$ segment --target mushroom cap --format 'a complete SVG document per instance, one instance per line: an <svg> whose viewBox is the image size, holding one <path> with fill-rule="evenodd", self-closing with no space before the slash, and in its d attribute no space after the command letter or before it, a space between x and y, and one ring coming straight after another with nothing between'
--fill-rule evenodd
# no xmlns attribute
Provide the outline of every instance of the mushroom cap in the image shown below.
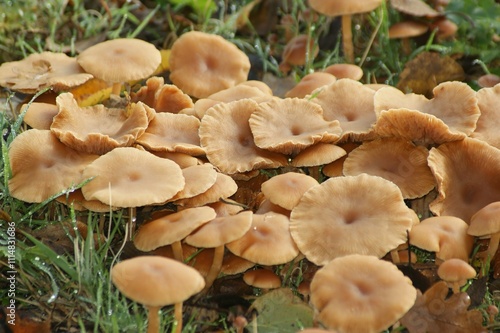
<svg viewBox="0 0 500 333"><path fill-rule="evenodd" d="M178 152L195 156L204 155L205 151L200 145L200 139L198 134L198 130L200 126L200 120L196 117L183 114L167 113L165 112L156 114L143 134L137 138L137 142L145 147L149 150L156 151Z"/></svg>
<svg viewBox="0 0 500 333"><path fill-rule="evenodd" d="M236 240L242 237L249 229L252 223L252 217L253 213L250 211L245 211L234 215L216 217L200 227L185 238L186 243L193 246L207 248L215 248Z"/></svg>
<svg viewBox="0 0 500 333"><path fill-rule="evenodd" d="M34 102L30 104L24 104L22 107L23 112L27 106L28 108L22 121L32 128L36 129L45 130L49 130L54 118L57 114L59 110L58 106L54 104L39 102Z"/></svg>
<svg viewBox="0 0 500 333"><path fill-rule="evenodd" d="M371 256L353 254L332 260L317 271L311 282L311 289L310 302L317 311L317 319L324 325L330 329L336 329L340 332L359 333L377 333L386 329L404 315L413 305L417 296L417 291L412 285L411 280L405 276L394 264Z"/></svg>
<svg viewBox="0 0 500 333"><path fill-rule="evenodd" d="M152 113L146 110L147 106L141 102L137 103L133 103L126 109L110 109L101 104L88 107L79 107L76 101L71 93L63 93L57 97L56 101L59 108L59 112L54 118L50 128L53 133L66 145L78 151L101 155L106 153L117 147L122 147L131 146L140 135L144 133L150 121L149 116Z"/></svg>
<svg viewBox="0 0 500 333"><path fill-rule="evenodd" d="M174 84L187 94L199 98L204 98L216 92L233 86L247 80L248 74L250 70L250 62L247 55L230 42L220 36L197 31L191 31L181 35L173 44L169 58L170 70L170 78Z"/></svg>
<svg viewBox="0 0 500 333"><path fill-rule="evenodd" d="M185 180L185 184L184 188L180 191L173 197L168 201L175 201L181 199L191 198L204 193L214 185L217 179L217 172L213 166L209 163L204 163L206 164L188 166L188 167L182 169L182 173Z"/></svg>
<svg viewBox="0 0 500 333"><path fill-rule="evenodd" d="M314 166L318 166L328 164L333 162L346 155L347 153L344 149L334 144L324 143L318 143L304 149L295 156L293 158L290 164L295 167Z"/></svg>
<svg viewBox="0 0 500 333"><path fill-rule="evenodd" d="M316 91L305 97L312 102L319 104L323 109L323 116L327 121L335 120L339 121L340 127L343 131L340 142L351 141L362 141L374 138L372 126L376 121L376 115L374 107L374 99L375 91L365 86L360 82L350 79L345 78L338 80L323 88L316 94Z"/></svg>
<svg viewBox="0 0 500 333"><path fill-rule="evenodd" d="M187 265L175 260L159 256L141 256L122 261L114 266L111 271L111 278L114 285L127 297L146 306L159 307L183 302L193 295L201 291L205 285L205 281L198 271Z"/></svg>
<svg viewBox="0 0 500 333"><path fill-rule="evenodd" d="M427 251L435 252L437 258L444 260L452 258L457 258L463 260L468 260L474 242L473 237L467 234L468 224L463 220L453 216L435 216L422 220L419 224L414 226L410 231L409 238L409 243Z"/></svg>
<svg viewBox="0 0 500 333"><path fill-rule="evenodd" d="M86 73L77 62L75 58L70 57L63 53L45 52L28 55L24 60L3 63L0 67L0 85L9 89L29 94L33 94L42 89L50 86L56 91L64 90L82 84L93 77L91 73Z"/></svg>
<svg viewBox="0 0 500 333"><path fill-rule="evenodd" d="M500 76L499 76L495 74L487 74L480 76L477 80L478 85L482 88L491 88L500 83ZM478 92L482 90L480 88L480 90Z"/></svg>
<svg viewBox="0 0 500 333"><path fill-rule="evenodd" d="M270 270L261 268L261 269L250 270L245 272L243 275L243 279L246 284L256 288L268 289L272 289L281 287L281 281L280 277Z"/></svg>
<svg viewBox="0 0 500 333"><path fill-rule="evenodd" d="M323 110L319 105L308 101L304 99L294 98L289 98L281 99L277 98L268 102L260 103L258 108L250 115L249 124L257 147L271 151L289 155L295 155L302 150L319 142L332 143L337 141L341 133L341 129L337 120L327 121L323 118Z"/></svg>
<svg viewBox="0 0 500 333"><path fill-rule="evenodd" d="M455 216L467 221L480 209L490 203L500 200L500 180L497 176L500 172L500 150L480 140L469 138L463 140L446 143L429 150L428 164L436 179L437 184L438 196L429 206L430 210L436 215L448 215Z"/></svg>
<svg viewBox="0 0 500 333"><path fill-rule="evenodd" d="M500 83L491 88L481 88L476 94L478 100L478 104L481 114L477 121L475 131L471 133L470 137L484 141L495 147L500 149L500 131L497 130L500 126L500 120L498 108L498 105L500 101Z"/></svg>
<svg viewBox="0 0 500 333"><path fill-rule="evenodd" d="M135 236L133 241L136 248L142 251L150 251L165 245L169 245L175 242L183 239L196 229L216 217L215 211L211 207L203 206L205 207L187 208L182 210L165 216L146 223L139 228Z"/></svg>
<svg viewBox="0 0 500 333"><path fill-rule="evenodd" d="M318 265L324 265L334 258L351 254L366 254L381 257L407 240L407 233L418 220L416 214L405 205L401 192L395 184L383 178L364 174L359 175L331 178L305 192L297 205L293 208L290 218L290 232L298 247L307 259Z"/></svg>
<svg viewBox="0 0 500 333"><path fill-rule="evenodd" d="M446 260L439 265L437 272L438 276L443 280L447 282L463 282L462 286L468 279L472 279L476 276L476 272L474 268L465 261L461 259L452 258Z"/></svg>
<svg viewBox="0 0 500 333"><path fill-rule="evenodd" d="M259 109L258 103L250 99L243 99L227 103L219 103L207 110L201 121L199 132L201 146L205 149L208 160L222 172L229 174L263 168L276 168L287 164L287 160L284 155L272 152L259 148L255 145L249 122L249 120L253 112Z"/></svg>
<svg viewBox="0 0 500 333"><path fill-rule="evenodd" d="M475 236L485 236L495 234L500 232L500 201L496 201L489 204L479 210L471 217L467 234Z"/></svg>
<svg viewBox="0 0 500 333"><path fill-rule="evenodd" d="M61 143L51 131L45 130L30 129L16 136L9 148L9 159L12 176L8 184L10 194L17 199L27 202L41 202L84 181L87 177L83 175L83 170L100 156L78 152Z"/></svg>
<svg viewBox="0 0 500 333"><path fill-rule="evenodd" d="M262 183L261 188L264 195L273 203L288 210L292 210L298 203L304 193L310 188L319 184L317 180L310 176L304 174L293 172L289 172L277 175Z"/></svg>
<svg viewBox="0 0 500 333"><path fill-rule="evenodd" d="M429 30L428 25L420 22L412 21L401 21L403 22L398 22L394 24L389 28L388 33L390 39L402 39L406 38L419 36L423 34Z"/></svg>
<svg viewBox="0 0 500 333"><path fill-rule="evenodd" d="M300 253L290 235L289 228L289 221L288 217L280 214L270 212L265 214L253 214L252 223L250 229L246 232L244 236L232 242L226 244L226 248L230 250L233 254L261 265L275 265L287 263L296 257Z"/></svg>
<svg viewBox="0 0 500 333"><path fill-rule="evenodd" d="M423 16L430 17L434 17L440 15L440 13L433 9L428 4L421 0L390 0L391 6L397 10L403 13L408 14L412 16L422 17Z"/></svg>
<svg viewBox="0 0 500 333"><path fill-rule="evenodd" d="M158 157L148 152L129 147L116 148L97 159L86 167L83 173L84 178L94 178L81 189L87 200L98 200L106 204L118 207L135 207L165 202L183 189L185 182L181 169L175 162Z"/></svg>
<svg viewBox="0 0 500 333"><path fill-rule="evenodd" d="M309 0L309 4L311 8L320 13L329 16L336 16L357 14L362 13L369 12L373 10L382 4L383 0Z"/></svg>
<svg viewBox="0 0 500 333"><path fill-rule="evenodd" d="M285 96L288 98L292 98L296 97L299 98L303 98L311 93L315 90L319 88L335 82L337 79L335 76L329 73L321 72L315 72L305 75L293 88L286 92Z"/></svg>
<svg viewBox="0 0 500 333"><path fill-rule="evenodd" d="M84 50L77 56L77 60L81 67L98 78L108 82L125 82L129 81L140 80L152 75L161 63L161 53L153 44L139 39L129 38L117 38L119 39L108 40L94 45Z"/></svg>
<svg viewBox="0 0 500 333"><path fill-rule="evenodd" d="M400 189L405 199L419 198L431 191L435 185L435 179L427 163L428 150L424 147L415 145L409 141L397 138L386 138L364 142L357 148L351 151L344 162L343 169L343 174L347 176L353 176L364 173L382 177L395 183Z"/></svg>
<svg viewBox="0 0 500 333"><path fill-rule="evenodd" d="M309 59L309 61L315 58L319 52L319 47L316 45L315 40L306 34L299 34L290 39L285 46L282 53L282 60L280 64L280 69L284 72L288 72L291 67L289 66L301 66L305 64Z"/></svg>
<svg viewBox="0 0 500 333"><path fill-rule="evenodd" d="M338 63L327 66L323 71L325 73L329 73L333 75L338 79L348 78L356 81L360 80L363 76L363 69L357 65L353 64L345 63Z"/></svg>

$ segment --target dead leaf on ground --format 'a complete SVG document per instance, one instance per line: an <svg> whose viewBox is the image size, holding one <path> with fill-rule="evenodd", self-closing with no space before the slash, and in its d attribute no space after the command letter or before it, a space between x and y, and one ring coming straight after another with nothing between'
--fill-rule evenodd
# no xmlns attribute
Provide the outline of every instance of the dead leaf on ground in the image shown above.
<svg viewBox="0 0 500 333"><path fill-rule="evenodd" d="M405 92L411 92L417 94L422 94L429 98L433 96L432 90L440 83L447 81L463 81L465 77L463 68L452 58L448 56L443 56L434 52L422 52L413 59L407 62L404 69L400 75L400 80L397 85L397 88Z"/></svg>
<svg viewBox="0 0 500 333"><path fill-rule="evenodd" d="M436 283L422 295L420 292L414 305L405 315L400 321L407 328L410 333L478 333L487 332L486 328L482 326L483 317L480 311L476 310L467 310L471 302L467 293L460 293L454 294L447 298L449 289L444 280Z"/></svg>

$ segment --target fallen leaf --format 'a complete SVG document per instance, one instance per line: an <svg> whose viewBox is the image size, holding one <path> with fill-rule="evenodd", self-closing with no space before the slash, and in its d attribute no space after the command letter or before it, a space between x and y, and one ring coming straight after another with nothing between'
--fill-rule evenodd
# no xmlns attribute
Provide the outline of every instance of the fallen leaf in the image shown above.
<svg viewBox="0 0 500 333"><path fill-rule="evenodd" d="M295 333L303 327L313 327L313 310L288 288L280 288L271 291L260 297L255 300L250 309L258 311L257 317L250 323L248 327L256 326L259 333Z"/></svg>
<svg viewBox="0 0 500 333"><path fill-rule="evenodd" d="M401 73L397 88L405 92L410 92L424 95L430 99L433 95L432 90L440 83L447 81L463 81L465 77L463 68L452 58L448 56L443 56L434 52L422 52L413 59L407 62L404 69Z"/></svg>
<svg viewBox="0 0 500 333"><path fill-rule="evenodd" d="M80 107L92 106L93 105L98 104L105 100L109 98L112 90L112 85L104 81L99 79L93 78L85 83L70 90L74 97Z"/></svg>
<svg viewBox="0 0 500 333"><path fill-rule="evenodd" d="M422 295L420 292L414 305L403 317L400 321L407 328L410 333L478 333L487 332L486 328L482 326L483 317L480 311L476 310L467 311L471 301L468 294L461 292L447 297L449 289L444 280L436 283Z"/></svg>

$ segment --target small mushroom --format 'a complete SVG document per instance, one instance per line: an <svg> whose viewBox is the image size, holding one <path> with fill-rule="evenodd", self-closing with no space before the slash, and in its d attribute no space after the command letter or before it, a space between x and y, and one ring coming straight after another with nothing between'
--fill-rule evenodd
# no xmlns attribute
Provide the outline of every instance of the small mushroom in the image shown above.
<svg viewBox="0 0 500 333"><path fill-rule="evenodd" d="M467 232L469 235L481 237L488 236L490 237L489 245L487 251L481 255L483 255L483 261L492 260L496 253L500 242L500 200L489 204L477 211L471 218Z"/></svg>
<svg viewBox="0 0 500 333"><path fill-rule="evenodd" d="M304 174L293 172L289 172L277 175L262 183L261 188L262 192L270 202L288 210L292 210L298 203L305 192L312 187L319 184L317 180L310 176Z"/></svg>
<svg viewBox="0 0 500 333"><path fill-rule="evenodd" d="M445 261L439 265L437 272L438 276L449 285L452 289L454 293L459 293L462 286L466 284L468 279L472 279L476 276L476 272L474 268L466 262L460 259L452 258Z"/></svg>
<svg viewBox="0 0 500 333"><path fill-rule="evenodd" d="M316 57L319 52L319 48L315 42L310 36L303 34L294 37L290 40L286 44L282 54L282 60L280 64L279 63L279 68L283 73L287 73L291 70L292 66L301 66L311 61Z"/></svg>
<svg viewBox="0 0 500 333"><path fill-rule="evenodd" d="M281 284L281 278L272 271L268 269L260 268L262 269L256 269L247 271L243 275L243 280L246 284L251 286L257 288L263 289L264 292L270 289L280 288Z"/></svg>
<svg viewBox="0 0 500 333"><path fill-rule="evenodd" d="M132 259L128 259L121 262L112 267L111 272L111 278L115 286L127 297L144 305L149 310L148 321L148 333L160 333L158 312L162 306L174 304L175 333L181 333L183 324L182 313L183 302L190 297L202 290L205 284L203 277L194 269L178 261L158 256L140 256Z"/></svg>

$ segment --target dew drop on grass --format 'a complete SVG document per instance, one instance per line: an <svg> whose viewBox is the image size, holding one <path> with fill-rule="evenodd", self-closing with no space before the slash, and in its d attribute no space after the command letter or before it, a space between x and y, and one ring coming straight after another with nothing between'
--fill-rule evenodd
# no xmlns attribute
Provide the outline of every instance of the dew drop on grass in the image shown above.
<svg viewBox="0 0 500 333"><path fill-rule="evenodd" d="M57 296L56 294L53 294L48 300L47 302L50 303L54 302L56 300Z"/></svg>
<svg viewBox="0 0 500 333"><path fill-rule="evenodd" d="M39 257L35 257L34 260L39 261L41 259Z"/></svg>

